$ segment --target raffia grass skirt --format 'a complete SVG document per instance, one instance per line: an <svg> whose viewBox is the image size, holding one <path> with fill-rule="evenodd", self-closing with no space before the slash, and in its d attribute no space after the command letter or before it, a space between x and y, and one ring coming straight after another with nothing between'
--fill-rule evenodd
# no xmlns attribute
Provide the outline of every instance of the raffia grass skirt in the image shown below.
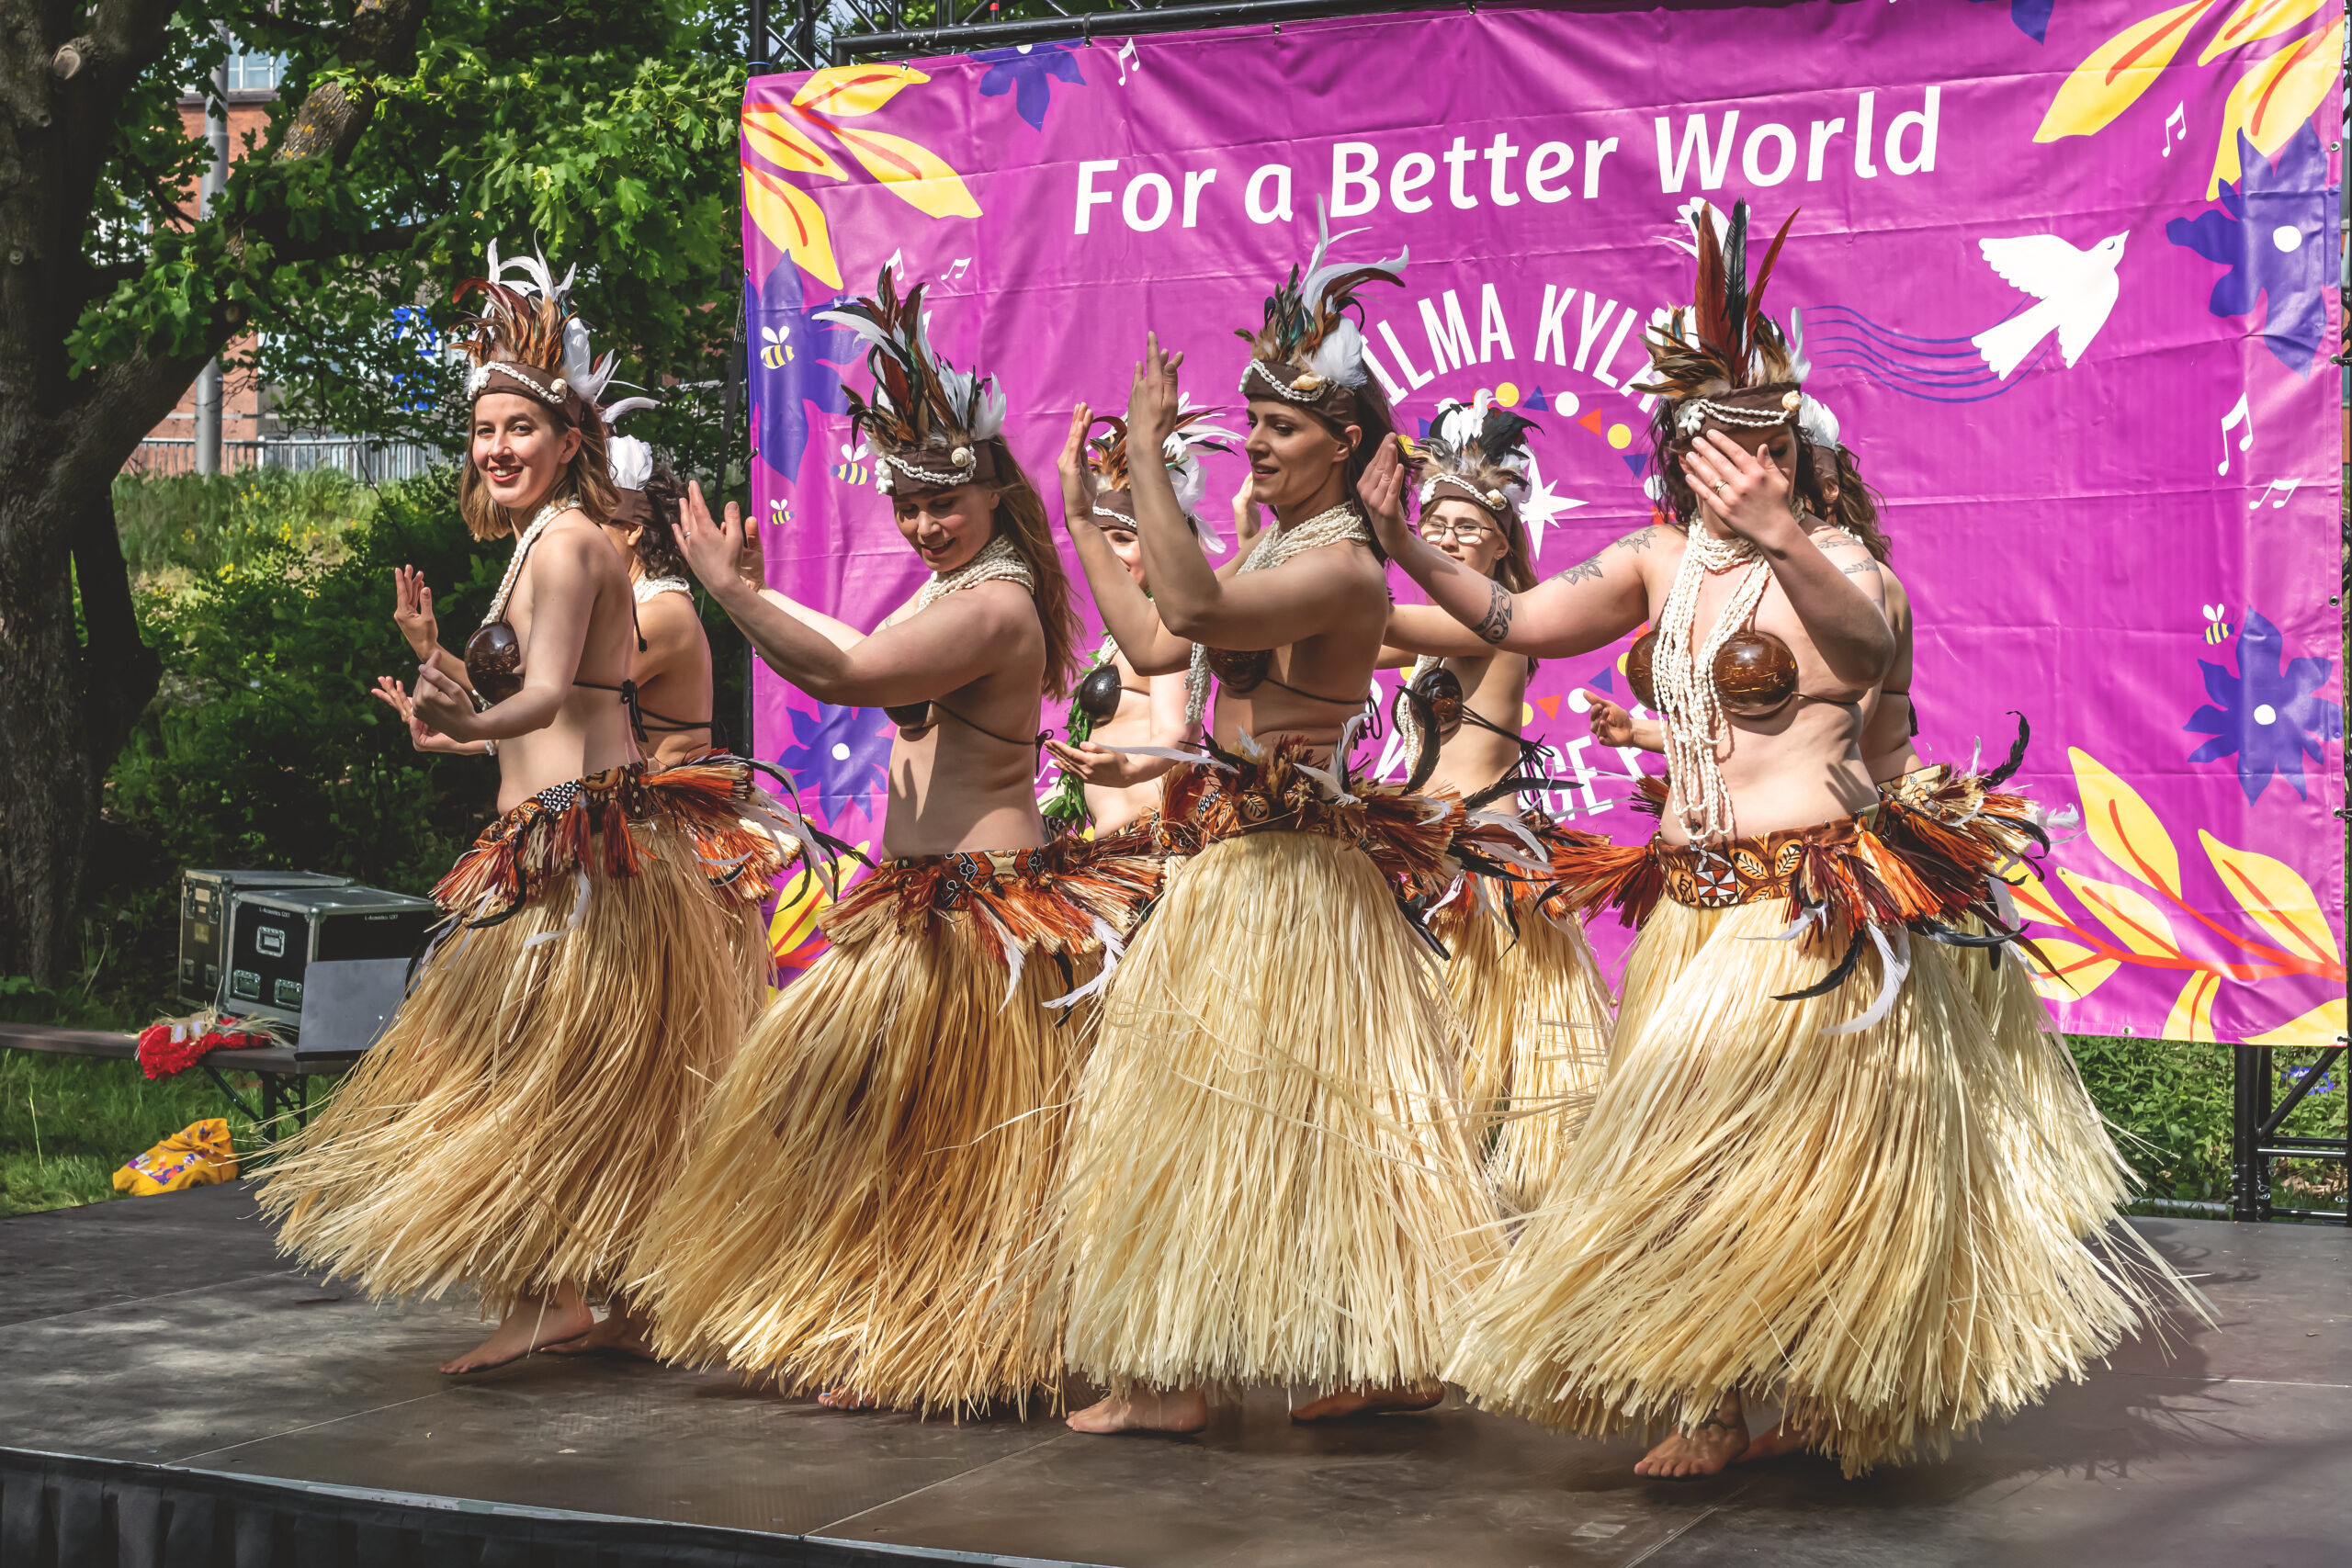
<svg viewBox="0 0 2352 1568"><path fill-rule="evenodd" d="M658 820L637 824L637 874L611 875L594 855L583 857L590 886L578 927L569 930L578 886L561 876L501 923L449 935L428 960L382 1039L355 1066L305 1129L285 1143L259 1197L265 1212L280 1222L279 1248L309 1267L354 1280L371 1295L438 1297L461 1281L478 1285L485 1312L505 1313L568 1283L599 1296L621 1282L627 1259L657 1201L676 1178L706 1094L758 1007L767 959L743 905L716 897L685 835Z"/></svg>
<svg viewBox="0 0 2352 1568"><path fill-rule="evenodd" d="M1835 1453L1849 1474L1943 1450L1986 1417L2013 1411L2107 1352L2149 1303L2141 1276L2077 1234L2064 1165L2022 1130L2031 1115L2018 1077L1966 987L1949 964L1918 961L1884 1020L1855 1034L1820 1032L1861 1013L1879 988L1875 953L1836 992L1796 1003L1771 999L1822 977L1838 956L1831 944L1756 941L1786 924L1779 900L1703 911L1668 901L1657 907L1630 959L1609 1080L1558 1175L1560 1200L1532 1217L1502 1271L1477 1302L1450 1375L1487 1405L1582 1434L1698 1423L1729 1390L1783 1407L1793 1432Z"/></svg>
<svg viewBox="0 0 2352 1568"><path fill-rule="evenodd" d="M1458 1037L1430 954L1396 909L1390 886L1363 854L1325 835L1263 831L1217 841L1183 863L1111 981L1101 1037L1080 1087L1061 1241L1069 1286L1068 1355L1071 1366L1115 1391L1273 1383L1327 1388L1377 1388L1434 1382L1451 1346L1464 1296L1491 1268L1501 1246L1458 1097Z"/></svg>
<svg viewBox="0 0 2352 1568"><path fill-rule="evenodd" d="M1592 1103L1606 1072L1613 1005L1607 985L1579 925L1557 923L1522 898L1516 903L1516 931L1508 917L1511 888L1495 879L1471 875L1452 900L1429 916L1429 925L1450 952L1444 971L1447 990L1467 1033L1461 1099L1487 1148L1488 1178L1505 1208L1516 1212L1537 1207Z"/></svg>
<svg viewBox="0 0 2352 1568"><path fill-rule="evenodd" d="M654 1316L654 1345L666 1359L728 1366L794 1392L842 1388L891 1408L960 1413L994 1402L1060 1399L1059 1296L1051 1287L1052 1218L1069 1093L1093 1029L1094 1003L1080 1003L1068 1018L1043 1006L1099 969L1099 955L1073 958L1071 971L1033 953L1009 992L1009 969L960 924L922 931L883 924L865 940L835 946L776 998L752 1030L709 1106L697 1147L639 1248L640 1297Z"/></svg>

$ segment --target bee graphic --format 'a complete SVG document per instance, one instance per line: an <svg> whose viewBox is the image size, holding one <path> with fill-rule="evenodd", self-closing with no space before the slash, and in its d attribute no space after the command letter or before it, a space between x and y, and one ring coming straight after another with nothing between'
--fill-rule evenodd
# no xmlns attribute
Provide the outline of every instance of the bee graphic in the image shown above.
<svg viewBox="0 0 2352 1568"><path fill-rule="evenodd" d="M2203 640L2210 645L2219 645L2231 637L2233 628L2224 620L2225 606L2217 604L2200 606L2207 624L2202 632Z"/></svg>
<svg viewBox="0 0 2352 1568"><path fill-rule="evenodd" d="M872 482L872 469L863 461L868 455L865 444L862 441L853 444L844 443L839 449L842 461L831 467L831 473L837 479L853 485L865 486Z"/></svg>
<svg viewBox="0 0 2352 1568"><path fill-rule="evenodd" d="M771 497L768 505L768 521L772 526L782 527L791 521L791 511L788 502L781 497Z"/></svg>
<svg viewBox="0 0 2352 1568"><path fill-rule="evenodd" d="M794 351L788 342L789 325L782 328L763 326L761 330L763 344L760 353L760 362L769 369L782 369L794 356Z"/></svg>

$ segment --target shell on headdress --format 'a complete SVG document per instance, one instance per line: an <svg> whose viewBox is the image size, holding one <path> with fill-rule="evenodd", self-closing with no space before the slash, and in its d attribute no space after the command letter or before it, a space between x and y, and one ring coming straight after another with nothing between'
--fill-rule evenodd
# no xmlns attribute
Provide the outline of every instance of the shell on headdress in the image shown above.
<svg viewBox="0 0 2352 1568"><path fill-rule="evenodd" d="M1373 281L1400 285L1410 251L1403 251L1393 260L1364 264L1336 264L1326 261L1332 242L1363 231L1351 230L1335 236L1329 233L1325 202L1317 198L1317 240L1304 274L1295 265L1285 281L1265 299L1261 325L1254 332L1241 328L1236 333L1249 343L1252 367L1243 374L1244 394L1260 373L1288 388L1296 401L1317 405L1340 389L1360 388L1367 384L1362 330L1350 311L1356 307L1356 289Z"/></svg>
<svg viewBox="0 0 2352 1568"><path fill-rule="evenodd" d="M1451 400L1440 404L1427 436L1412 445L1424 508L1433 502L1432 487L1447 481L1498 513L1512 513L1529 498L1532 458L1526 446L1526 433L1540 427L1521 414L1494 405L1488 394L1481 393L1472 403Z"/></svg>
<svg viewBox="0 0 2352 1568"><path fill-rule="evenodd" d="M922 306L922 284L899 296L893 273L885 265L874 294L815 314L814 320L849 330L865 348L876 384L870 398L844 389L853 427L870 443L884 471L894 457L914 469L981 479L981 446L1002 432L1007 400L993 378L954 368L933 348Z"/></svg>

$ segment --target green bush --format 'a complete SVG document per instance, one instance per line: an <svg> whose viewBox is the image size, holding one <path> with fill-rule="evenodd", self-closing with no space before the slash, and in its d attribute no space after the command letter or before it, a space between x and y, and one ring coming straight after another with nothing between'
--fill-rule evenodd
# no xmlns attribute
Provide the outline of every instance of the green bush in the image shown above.
<svg viewBox="0 0 2352 1568"><path fill-rule="evenodd" d="M159 1081L147 1081L134 1062L0 1052L0 1216L112 1199L111 1174L132 1157L196 1121L225 1114L241 1156L262 1143L254 1124L235 1111L200 1069ZM229 1076L250 1102L257 1102L257 1081L249 1074Z"/></svg>
<svg viewBox="0 0 2352 1568"><path fill-rule="evenodd" d="M242 571L289 550L314 562L340 559L346 536L371 516L377 493L336 469L299 473L268 468L212 476L118 477L113 495L118 531L133 580L145 588L177 589Z"/></svg>
<svg viewBox="0 0 2352 1568"><path fill-rule="evenodd" d="M2131 1038L2074 1036L2069 1042L2090 1096L2111 1124L2120 1151L2150 1198L2227 1201L2233 1175L2233 1046ZM2343 1167L2313 1160L2280 1160L2274 1166L2274 1201L2286 1206L2310 1208L2343 1204ZM2287 1120L2281 1131L2291 1135L2341 1138L2346 1127L2346 1065L2340 1059ZM2273 1052L2273 1104L2283 1103L2299 1076L2318 1060L2317 1049L2279 1049Z"/></svg>

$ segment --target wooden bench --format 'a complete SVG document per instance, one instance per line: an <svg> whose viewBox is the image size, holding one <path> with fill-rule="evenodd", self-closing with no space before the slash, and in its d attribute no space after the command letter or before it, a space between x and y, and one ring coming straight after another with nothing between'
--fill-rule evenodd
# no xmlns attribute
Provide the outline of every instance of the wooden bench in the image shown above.
<svg viewBox="0 0 2352 1568"><path fill-rule="evenodd" d="M304 1122L308 1110L308 1082L311 1077L341 1073L358 1058L359 1053L300 1053L281 1046L210 1052L198 1064L235 1107L258 1124L270 1127L281 1114L290 1115L297 1128ZM136 1035L108 1032L76 1030L43 1024L0 1022L0 1048L59 1055L136 1060ZM222 1068L256 1073L262 1082L259 1113L224 1076Z"/></svg>

